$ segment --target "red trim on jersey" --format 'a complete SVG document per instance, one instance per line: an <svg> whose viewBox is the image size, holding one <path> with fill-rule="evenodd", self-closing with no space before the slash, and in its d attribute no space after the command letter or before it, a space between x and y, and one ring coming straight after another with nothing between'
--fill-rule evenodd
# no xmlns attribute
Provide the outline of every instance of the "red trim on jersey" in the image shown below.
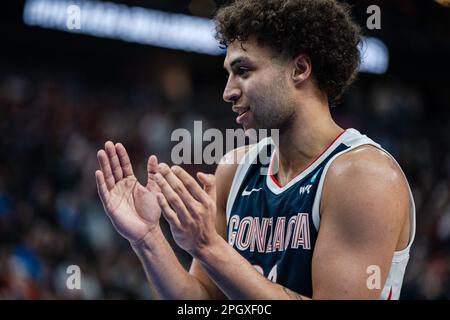
<svg viewBox="0 0 450 320"><path fill-rule="evenodd" d="M296 177L300 175L316 162L337 140L348 130L345 130L339 134L321 153L321 154L314 159L307 167L298 174L297 173ZM282 186L281 186L272 173L272 167L270 167L269 170L269 174L273 182L280 188L284 187ZM275 155L275 151L273 154L273 158ZM295 179L294 177L292 180Z"/></svg>
<svg viewBox="0 0 450 320"><path fill-rule="evenodd" d="M270 172L270 176L273 182L280 188L282 188L282 187L272 174Z"/></svg>
<svg viewBox="0 0 450 320"><path fill-rule="evenodd" d="M391 286L390 290L387 300L391 300L392 292L392 288Z"/></svg>

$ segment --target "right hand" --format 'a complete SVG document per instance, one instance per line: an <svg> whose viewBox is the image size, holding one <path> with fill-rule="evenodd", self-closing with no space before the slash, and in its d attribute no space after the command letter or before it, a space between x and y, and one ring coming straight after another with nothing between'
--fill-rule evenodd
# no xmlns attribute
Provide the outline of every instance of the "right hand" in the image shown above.
<svg viewBox="0 0 450 320"><path fill-rule="evenodd" d="M161 214L161 210L156 197L156 193L161 191L153 179L153 175L157 172L158 168L157 158L154 155L149 158L147 167L148 175L148 181L146 187L140 184L134 175L132 166L126 150L122 144L118 143L114 145L111 141L105 142L105 149L99 150L97 155L101 170L95 171L98 192L106 212L118 232L132 244L136 244L140 242L149 234L153 231L159 229L159 222Z"/></svg>

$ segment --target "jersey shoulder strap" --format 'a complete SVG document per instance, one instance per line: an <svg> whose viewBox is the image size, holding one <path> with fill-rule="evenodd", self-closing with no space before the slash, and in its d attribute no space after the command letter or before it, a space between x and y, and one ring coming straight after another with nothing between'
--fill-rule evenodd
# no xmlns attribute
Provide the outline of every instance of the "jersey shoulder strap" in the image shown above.
<svg viewBox="0 0 450 320"><path fill-rule="evenodd" d="M237 168L231 185L226 207L226 217L228 222L231 215L231 211L241 185L244 180L249 169L252 165L257 163L260 152L268 145L272 144L271 138L268 137L263 139L257 143L252 145L245 154L240 160Z"/></svg>

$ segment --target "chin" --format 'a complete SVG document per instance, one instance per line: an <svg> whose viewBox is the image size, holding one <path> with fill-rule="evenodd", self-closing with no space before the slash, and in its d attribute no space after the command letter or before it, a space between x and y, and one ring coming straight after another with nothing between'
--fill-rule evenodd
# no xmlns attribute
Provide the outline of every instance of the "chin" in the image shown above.
<svg viewBox="0 0 450 320"><path fill-rule="evenodd" d="M245 133L245 137L246 136L250 138L254 138L255 133L258 139L260 134L259 130L264 129L259 126L252 123L248 123L243 125L243 129Z"/></svg>

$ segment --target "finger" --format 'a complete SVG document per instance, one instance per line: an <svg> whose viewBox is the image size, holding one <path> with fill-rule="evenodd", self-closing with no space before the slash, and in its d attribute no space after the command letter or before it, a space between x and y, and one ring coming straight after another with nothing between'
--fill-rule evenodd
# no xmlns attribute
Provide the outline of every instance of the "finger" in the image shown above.
<svg viewBox="0 0 450 320"><path fill-rule="evenodd" d="M162 210L164 216L167 221L178 229L180 229L181 225L180 221L176 213L169 205L167 201L162 193L157 193L156 196L159 204Z"/></svg>
<svg viewBox="0 0 450 320"><path fill-rule="evenodd" d="M123 177L123 173L122 169L114 144L110 141L109 141L105 143L105 150L108 156L111 168L115 181L116 182L120 181Z"/></svg>
<svg viewBox="0 0 450 320"><path fill-rule="evenodd" d="M156 174L158 171L158 161L156 156L155 155L151 155L149 158L148 164L148 168L147 168L149 173Z"/></svg>
<svg viewBox="0 0 450 320"><path fill-rule="evenodd" d="M123 175L124 177L133 176L133 170L130 159L126 150L124 146L120 143L116 143L115 147L118 158L122 169Z"/></svg>
<svg viewBox="0 0 450 320"><path fill-rule="evenodd" d="M164 162L159 165L159 172L164 178L170 186L174 192L178 195L186 206L191 212L195 214L196 205L199 203L193 197L180 180Z"/></svg>
<svg viewBox="0 0 450 320"><path fill-rule="evenodd" d="M172 188L169 184L161 174L160 172L155 175L155 180L161 190L161 192L164 196L169 204L175 211L181 223L185 224L191 220L193 220L188 210L183 202L176 192Z"/></svg>
<svg viewBox="0 0 450 320"><path fill-rule="evenodd" d="M215 176L211 174L205 174L201 172L197 172L197 176L203 185L204 185L204 189L207 194L215 200L216 200L216 189Z"/></svg>
<svg viewBox="0 0 450 320"><path fill-rule="evenodd" d="M102 173L108 190L110 191L115 185L115 179L112 173L108 157L105 151L103 150L99 150L97 154L97 156Z"/></svg>
<svg viewBox="0 0 450 320"><path fill-rule="evenodd" d="M179 179L183 184L192 196L198 201L204 204L208 201L208 196L195 179L188 173L182 168L178 166L172 166L171 170Z"/></svg>
<svg viewBox="0 0 450 320"><path fill-rule="evenodd" d="M102 202L105 209L107 209L109 202L109 197L110 197L108 188L107 188L105 180L102 171L98 170L95 173L95 175L97 186L99 196Z"/></svg>
<svg viewBox="0 0 450 320"><path fill-rule="evenodd" d="M158 171L158 161L156 156L153 155L149 157L147 165L148 178L147 185L147 189L154 192L159 192L161 191L154 178L154 176Z"/></svg>

